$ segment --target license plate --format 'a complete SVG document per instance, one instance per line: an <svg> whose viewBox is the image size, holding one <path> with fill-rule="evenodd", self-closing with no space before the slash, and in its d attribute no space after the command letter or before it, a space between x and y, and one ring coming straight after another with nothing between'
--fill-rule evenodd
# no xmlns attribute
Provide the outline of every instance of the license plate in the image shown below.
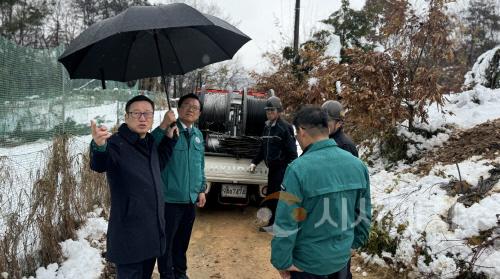
<svg viewBox="0 0 500 279"><path fill-rule="evenodd" d="M247 192L247 186L245 185L226 184L222 184L221 192L221 196L223 197L242 198L246 198Z"/></svg>

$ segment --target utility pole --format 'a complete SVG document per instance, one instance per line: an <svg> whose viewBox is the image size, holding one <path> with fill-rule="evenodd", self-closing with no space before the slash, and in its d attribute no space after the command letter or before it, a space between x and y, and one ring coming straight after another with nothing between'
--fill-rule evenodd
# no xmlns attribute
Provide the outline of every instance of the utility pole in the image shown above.
<svg viewBox="0 0 500 279"><path fill-rule="evenodd" d="M298 55L299 35L299 29L300 9L300 0L296 0L295 7L295 16L294 35L294 43L293 48L295 59L298 59Z"/></svg>

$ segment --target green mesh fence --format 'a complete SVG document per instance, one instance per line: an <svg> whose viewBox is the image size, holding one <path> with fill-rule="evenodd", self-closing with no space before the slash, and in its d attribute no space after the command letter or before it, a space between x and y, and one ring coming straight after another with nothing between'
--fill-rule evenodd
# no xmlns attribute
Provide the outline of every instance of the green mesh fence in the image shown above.
<svg viewBox="0 0 500 279"><path fill-rule="evenodd" d="M39 231L29 216L36 204L32 196L33 188L46 170L52 147L52 140L55 135L63 133L70 135L68 155L74 159L72 170L79 177L78 169L82 162L82 154L87 152L91 138L89 124L90 119L96 119L110 128L123 121L125 102L137 94L148 94L158 106L165 99L164 93L152 94L128 87L126 83L107 81L107 90L102 90L100 80L70 80L65 69L56 59L63 52L62 48L43 50L21 47L0 36L0 244L9 243L9 249L0 249L0 271L16 271L9 278L21 278L15 274L33 275L33 268L26 259L33 259L36 266L42 264L37 256L41 240ZM157 126L163 113L157 112L154 121ZM9 236L21 241L17 243L10 243ZM86 185L75 185L76 190L83 189ZM5 261L8 255L15 257Z"/></svg>
<svg viewBox="0 0 500 279"><path fill-rule="evenodd" d="M50 139L56 133L67 133L73 135L80 135L89 134L88 124L90 119L95 118L111 126L121 121L124 103L133 96L145 92L139 92L136 87L129 88L126 83L107 81L105 86L109 89L102 90L100 80L70 80L64 67L57 61L57 57L63 52L63 48L43 50L21 47L4 38L0 37L0 147L9 147L21 145L43 139Z"/></svg>

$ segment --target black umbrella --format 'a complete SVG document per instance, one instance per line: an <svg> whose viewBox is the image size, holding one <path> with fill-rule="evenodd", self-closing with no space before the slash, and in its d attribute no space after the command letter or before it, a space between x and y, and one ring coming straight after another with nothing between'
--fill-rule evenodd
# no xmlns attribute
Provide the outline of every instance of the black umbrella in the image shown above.
<svg viewBox="0 0 500 279"><path fill-rule="evenodd" d="M92 78L102 80L104 88L104 80L129 81L149 77L162 76L166 90L165 74L179 75L210 64L232 58L235 54L250 38L233 26L221 19L201 12L183 3L155 6L134 6L111 18L95 23L73 40L65 51L58 59L68 71L71 79L84 78Z"/></svg>

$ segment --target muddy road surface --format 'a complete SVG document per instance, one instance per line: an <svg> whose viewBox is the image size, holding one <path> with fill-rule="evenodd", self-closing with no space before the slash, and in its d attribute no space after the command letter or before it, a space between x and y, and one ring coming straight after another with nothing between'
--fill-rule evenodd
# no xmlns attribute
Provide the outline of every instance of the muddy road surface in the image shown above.
<svg viewBox="0 0 500 279"><path fill-rule="evenodd" d="M258 231L258 224L256 216L257 208L249 206L245 208L231 207L212 207L198 210L188 253L188 276L192 279L210 279L214 278L233 279L280 279L278 273L270 263L270 243L272 238L270 234ZM365 266L357 255L352 262L353 278L396 278L390 271L374 267ZM362 268L357 272L353 272L358 267ZM156 273L154 278L159 278Z"/></svg>

